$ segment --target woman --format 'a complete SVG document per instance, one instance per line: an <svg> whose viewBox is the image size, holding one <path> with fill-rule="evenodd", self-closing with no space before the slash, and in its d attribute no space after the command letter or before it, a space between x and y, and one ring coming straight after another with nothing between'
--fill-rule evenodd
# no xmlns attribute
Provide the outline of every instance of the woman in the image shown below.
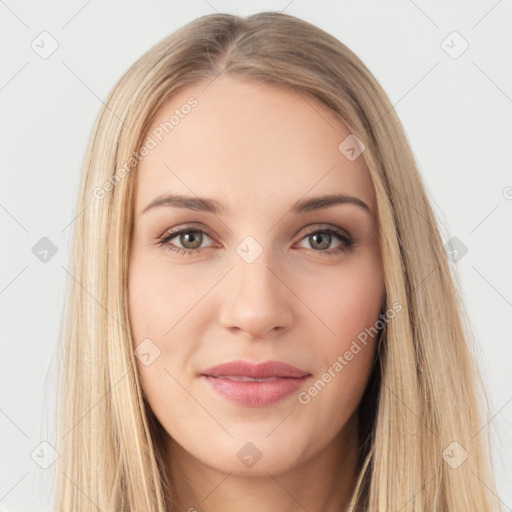
<svg viewBox="0 0 512 512"><path fill-rule="evenodd" d="M341 42L305 21L281 13L267 12L243 18L226 14L205 15L175 32L141 57L116 84L95 126L84 165L74 235L70 289L61 361L57 510L212 510L476 511L498 510L486 433L485 396L471 349L469 330L432 209L400 123L386 95L363 63Z"/></svg>

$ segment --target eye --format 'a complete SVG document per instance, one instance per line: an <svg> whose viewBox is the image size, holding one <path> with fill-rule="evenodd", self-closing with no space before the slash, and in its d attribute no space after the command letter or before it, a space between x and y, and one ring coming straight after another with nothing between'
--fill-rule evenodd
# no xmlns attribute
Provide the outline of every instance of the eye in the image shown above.
<svg viewBox="0 0 512 512"><path fill-rule="evenodd" d="M351 249L356 243L357 239L340 228L333 226L311 229L300 241L308 240L314 252L323 255L331 255ZM178 254L192 256L199 254L201 249L204 249L203 242L205 238L213 238L203 230L189 226L166 234L159 238L158 246L164 246L170 251ZM325 250L332 244L333 237L339 240L339 245L329 250ZM181 247L170 241L177 238Z"/></svg>
<svg viewBox="0 0 512 512"><path fill-rule="evenodd" d="M209 238L211 238L205 231L195 228L189 226L173 232L165 234L164 236L159 239L158 245L165 246L169 251L184 255L194 255L199 253L203 240L203 235ZM175 238L178 238L179 242L183 247L176 246L176 244L169 242Z"/></svg>
<svg viewBox="0 0 512 512"><path fill-rule="evenodd" d="M302 240L308 240L314 251L321 255L334 255L340 252L345 252L352 248L358 240L340 228L333 226L328 226L311 230L304 236ZM331 244L333 237L339 240L339 245L327 251L326 250Z"/></svg>

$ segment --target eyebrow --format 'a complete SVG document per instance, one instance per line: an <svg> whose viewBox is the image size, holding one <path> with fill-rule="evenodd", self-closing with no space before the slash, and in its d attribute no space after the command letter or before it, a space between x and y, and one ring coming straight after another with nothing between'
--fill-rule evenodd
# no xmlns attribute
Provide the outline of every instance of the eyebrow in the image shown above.
<svg viewBox="0 0 512 512"><path fill-rule="evenodd" d="M142 210L141 215L152 209L163 206L180 208L211 213L220 215L228 213L227 208L221 203L213 199L180 195L166 194L157 197ZM351 204L359 207L373 216L372 211L366 203L359 198L338 193L332 194L302 199L293 204L289 211L295 214L303 213L323 209L334 205L343 204Z"/></svg>

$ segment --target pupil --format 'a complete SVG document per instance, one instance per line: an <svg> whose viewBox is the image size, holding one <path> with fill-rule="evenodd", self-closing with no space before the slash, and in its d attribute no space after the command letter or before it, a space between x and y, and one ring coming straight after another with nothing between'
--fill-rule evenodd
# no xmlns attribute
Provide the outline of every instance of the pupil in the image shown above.
<svg viewBox="0 0 512 512"><path fill-rule="evenodd" d="M318 237L327 237L326 240L327 242L323 244L323 247L320 247L326 249L329 245L329 243L330 235L327 233L318 233L313 235L312 235L315 242L316 243ZM322 245L322 244L320 241L320 245Z"/></svg>
<svg viewBox="0 0 512 512"><path fill-rule="evenodd" d="M181 244L188 248L196 248L200 246L201 242L200 237L196 236L200 233L198 232L192 231L181 235L183 236L182 237ZM187 247L187 243L191 243L193 247ZM183 241L184 239L186 243L184 243Z"/></svg>

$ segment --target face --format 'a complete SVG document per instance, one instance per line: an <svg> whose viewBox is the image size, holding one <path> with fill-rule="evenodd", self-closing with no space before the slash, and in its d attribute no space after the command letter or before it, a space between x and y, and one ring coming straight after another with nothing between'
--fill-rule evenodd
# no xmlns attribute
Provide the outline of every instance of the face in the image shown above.
<svg viewBox="0 0 512 512"><path fill-rule="evenodd" d="M363 344L361 334L376 323L383 303L384 289L374 190L363 156L350 159L337 147L350 133L343 123L324 106L295 92L220 76L211 83L189 86L162 106L149 132L155 142L138 167L134 228L129 271L129 310L139 374L146 399L168 435L168 445L177 455L222 471L253 475L288 471L346 438L349 421L353 421L371 370L377 337L368 336ZM334 194L354 198L346 202L307 202L311 199ZM147 208L152 202L174 194L194 200L164 201ZM251 366L271 361L291 365L299 371L291 374L283 365ZM163 124L174 114L173 128L162 131ZM211 367L234 362L234 366L214 372ZM198 103L192 108L183 107L192 95ZM215 202L202 204L200 198L207 198Z"/></svg>

